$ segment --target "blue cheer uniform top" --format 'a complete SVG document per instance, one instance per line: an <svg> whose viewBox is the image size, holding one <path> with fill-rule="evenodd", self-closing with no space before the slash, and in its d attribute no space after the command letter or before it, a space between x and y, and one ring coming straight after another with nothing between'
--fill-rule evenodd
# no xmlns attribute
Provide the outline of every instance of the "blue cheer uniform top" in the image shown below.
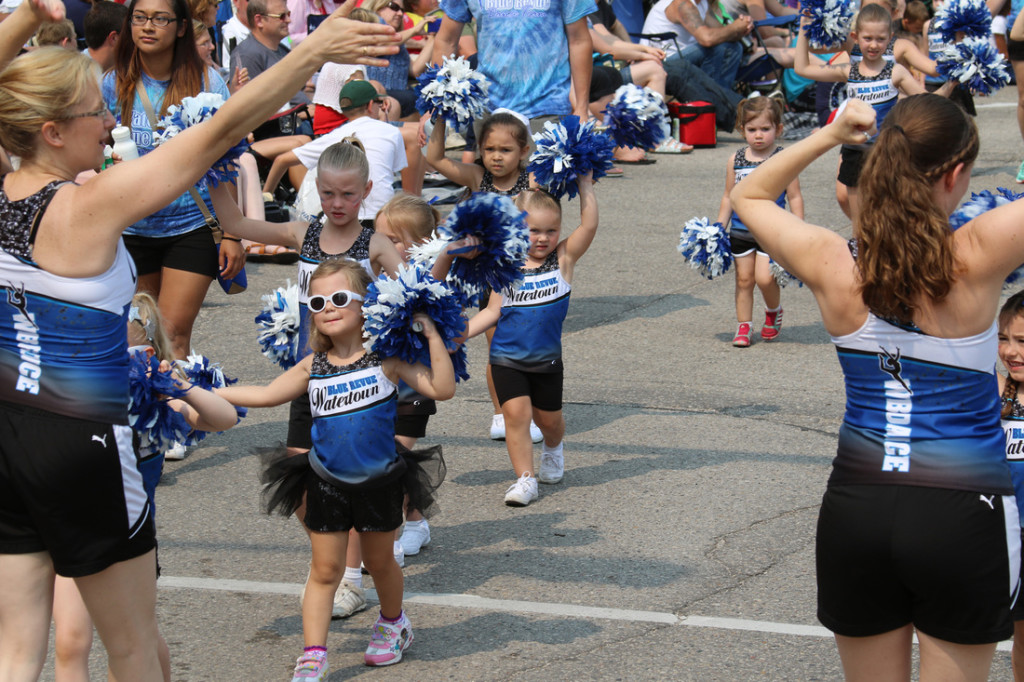
<svg viewBox="0 0 1024 682"><path fill-rule="evenodd" d="M954 339L934 338L914 329L896 326L870 313L863 327L848 335L833 338L845 379L847 404L829 485L874 484L910 485L1005 495L1013 493L1006 458L994 364L997 347L996 325L976 336Z"/></svg>
<svg viewBox="0 0 1024 682"><path fill-rule="evenodd" d="M0 180L0 299L5 304L0 319L0 400L45 410L56 414L110 424L126 425L129 393L126 328L130 303L136 287L135 265L120 239L113 263L107 271L94 277L68 278L46 272L32 260L32 250L39 224L47 206L64 182L53 181L36 193L19 201L9 200Z"/></svg>
<svg viewBox="0 0 1024 682"><path fill-rule="evenodd" d="M300 250L300 257L298 262L299 312L300 317L298 357L304 357L311 352L309 345L309 335L311 315L306 305L310 297L310 277L321 262L345 258L359 262L373 280L374 276L370 259L370 241L374 232L372 228L364 227L350 248L339 254L329 254L322 250L320 242L324 219L322 215L313 220L306 232Z"/></svg>
<svg viewBox="0 0 1024 682"><path fill-rule="evenodd" d="M1021 523L1024 527L1024 406L1019 403L1016 395L1011 399L1002 399L1010 404L1010 413L1002 418L1001 422L1005 437L1005 453L1009 467ZM1007 382L1013 381L1008 378Z"/></svg>
<svg viewBox="0 0 1024 682"><path fill-rule="evenodd" d="M568 311L571 286L560 273L556 248L537 269L523 269L524 280L513 289L502 293L502 306L491 344L489 363L530 372L562 372L561 336L563 323Z"/></svg>
<svg viewBox="0 0 1024 682"><path fill-rule="evenodd" d="M734 181L737 185L741 180L751 173L767 159L756 161L750 160L746 155L749 146L744 146L737 151L734 158ZM729 226L730 234L736 234L752 240L754 239L747 228L736 213L732 212ZM775 201L780 208L786 209L786 191L784 190ZM769 159L783 149L780 145L770 154Z"/></svg>
<svg viewBox="0 0 1024 682"><path fill-rule="evenodd" d="M380 356L370 352L353 363L343 366L332 365L326 353L316 352L313 357L308 393L313 419L312 434L313 448L310 452L310 463L314 471L326 480L352 486L385 480L404 469L404 463L397 454L394 439L397 396L397 386L383 373Z"/></svg>
<svg viewBox="0 0 1024 682"><path fill-rule="evenodd" d="M894 61L886 61L885 66L879 74L872 76L863 75L859 72L862 61L851 61L847 85L847 100L854 98L860 99L870 105L875 110L877 130L881 129L882 123L889 112L898 100L899 92L892 80ZM843 145L843 148L868 149L877 136L877 132L865 145Z"/></svg>

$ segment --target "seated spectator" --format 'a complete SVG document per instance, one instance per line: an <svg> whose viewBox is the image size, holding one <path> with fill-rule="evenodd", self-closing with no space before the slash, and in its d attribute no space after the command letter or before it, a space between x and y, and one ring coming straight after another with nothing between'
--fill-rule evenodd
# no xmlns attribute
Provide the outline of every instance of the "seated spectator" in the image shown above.
<svg viewBox="0 0 1024 682"><path fill-rule="evenodd" d="M218 6L217 0L189 0L189 3L193 19L202 22L207 29L213 28L216 24L216 18Z"/></svg>
<svg viewBox="0 0 1024 682"><path fill-rule="evenodd" d="M289 37L292 48L297 45L308 35L308 17L312 15L321 15L325 16L331 14L341 3L334 0L287 0L287 6L291 14L291 20L289 28Z"/></svg>
<svg viewBox="0 0 1024 682"><path fill-rule="evenodd" d="M730 17L749 16L753 22L762 21L770 17L777 17L796 14L796 10L777 0L721 0L722 7ZM787 29L779 27L763 26L757 30L765 45L775 47L788 47L795 36Z"/></svg>
<svg viewBox="0 0 1024 682"><path fill-rule="evenodd" d="M222 43L222 48L220 56L220 63L226 66L230 65L230 54L236 46L248 37L251 33L247 17L248 0L231 0L234 11L232 17L221 27Z"/></svg>
<svg viewBox="0 0 1024 682"><path fill-rule="evenodd" d="M394 194L393 183L394 175L406 168L407 163L402 135L398 128L382 120L381 97L377 90L370 82L358 80L347 83L341 90L339 100L340 109L350 120L331 132L276 158L264 187L264 192L275 186L288 168L300 164L310 171L302 182L304 188L311 184L320 155L326 148L349 137L357 137L364 147L370 168L371 190L362 202L359 213L360 220L368 220L371 226L376 213ZM304 192L300 189L300 200Z"/></svg>
<svg viewBox="0 0 1024 682"><path fill-rule="evenodd" d="M77 51L77 38L74 26L71 20L64 19L60 21L44 23L40 26L32 40L33 46L37 47L54 46L63 47L70 50Z"/></svg>
<svg viewBox="0 0 1024 682"><path fill-rule="evenodd" d="M366 0L363 4L364 8L377 14L384 23L392 26L397 31L402 43L398 54L390 57L388 67L367 67L367 78L379 81L384 84L388 95L397 101L401 110L394 119L413 121L417 121L419 116L415 108L416 92L410 86L410 78L417 78L431 63L433 48L433 35L427 35L421 46L421 50L415 59L412 59L405 45L415 36L423 34L428 23L440 19L435 17L422 19L410 29L402 30L404 15L404 11L398 0Z"/></svg>
<svg viewBox="0 0 1024 682"><path fill-rule="evenodd" d="M675 33L676 41L666 41L662 46L668 54L667 61L682 59L698 67L721 87L727 89L732 89L743 54L743 46L740 41L751 32L752 22L750 16L741 16L731 23L725 24L722 16L709 5L709 0L659 0L651 9L644 24L643 32L648 34Z"/></svg>
<svg viewBox="0 0 1024 682"><path fill-rule="evenodd" d="M249 0L246 14L251 34L232 51L230 63L232 74L240 67L246 68L250 79L255 79L266 70L281 60L290 51L280 42L288 36L290 17L290 13L284 0ZM310 97L301 89L290 99L290 104L295 105L311 103Z"/></svg>
<svg viewBox="0 0 1024 682"><path fill-rule="evenodd" d="M351 80L367 80L366 67L359 65L327 63L319 71L313 96L314 112L313 131L316 136L325 134L349 120L340 110L339 100L342 87ZM376 14L362 7L358 7L352 10L349 16L352 20L375 24L381 20Z"/></svg>
<svg viewBox="0 0 1024 682"><path fill-rule="evenodd" d="M88 56L98 63L104 73L113 67L115 60L115 52L121 28L128 13L127 6L115 2L96 2L86 15L84 20L85 38Z"/></svg>

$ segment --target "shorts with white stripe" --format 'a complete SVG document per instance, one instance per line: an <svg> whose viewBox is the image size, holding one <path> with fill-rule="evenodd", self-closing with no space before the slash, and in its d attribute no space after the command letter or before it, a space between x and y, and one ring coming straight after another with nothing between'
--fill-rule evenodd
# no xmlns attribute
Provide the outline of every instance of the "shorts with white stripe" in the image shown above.
<svg viewBox="0 0 1024 682"><path fill-rule="evenodd" d="M18 554L48 551L58 574L72 578L96 573L115 563L142 555L155 547L155 531L150 506L139 471L130 428L78 419L0 401L0 554Z"/></svg>

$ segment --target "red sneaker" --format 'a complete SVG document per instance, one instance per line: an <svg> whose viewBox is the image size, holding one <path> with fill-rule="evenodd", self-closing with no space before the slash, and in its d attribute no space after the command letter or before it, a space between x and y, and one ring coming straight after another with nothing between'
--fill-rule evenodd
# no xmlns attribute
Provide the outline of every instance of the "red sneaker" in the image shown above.
<svg viewBox="0 0 1024 682"><path fill-rule="evenodd" d="M766 312L766 316L765 321L760 333L762 340L767 341L773 340L779 336L782 325L783 311L781 308L775 312Z"/></svg>
<svg viewBox="0 0 1024 682"><path fill-rule="evenodd" d="M736 347L749 347L751 344L750 333L751 335L751 327L750 323L739 323L736 334L731 344Z"/></svg>

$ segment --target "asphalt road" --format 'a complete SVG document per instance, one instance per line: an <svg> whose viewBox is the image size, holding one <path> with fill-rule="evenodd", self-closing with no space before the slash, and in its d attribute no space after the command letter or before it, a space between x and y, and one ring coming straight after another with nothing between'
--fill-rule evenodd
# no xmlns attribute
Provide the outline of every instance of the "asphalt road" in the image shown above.
<svg viewBox="0 0 1024 682"><path fill-rule="evenodd" d="M708 282L689 269L675 250L681 225L689 216L717 214L727 158L742 143L738 134L720 135L718 147L684 156L658 155L657 165L628 167L624 179L605 179L597 185L601 216L598 238L577 270L565 337L566 477L562 484L542 487L539 501L522 510L504 506L503 493L513 478L504 445L487 438L491 409L483 379L484 352L481 339L469 343L471 378L431 421L425 443L442 443L449 470L429 545L405 567L407 607L417 638L401 664L387 670L361 665L375 608L332 624L328 644L332 679L493 680L547 679L658 680L838 679L842 674L832 638L816 622L813 547L816 517L834 451L844 400L839 367L811 296L805 289L784 289L785 325L778 341L735 350L730 343L735 328L732 277ZM284 440L288 408L258 410L231 432L209 439L182 462L168 463L156 498L162 569L158 604L161 627L171 647L174 680L286 680L302 645L298 595L309 561L309 545L297 522L260 514L257 447ZM194 346L247 383L269 382L278 371L258 353L252 320L260 307L259 296L295 276L295 266L250 264L248 292L229 298L213 288L197 324ZM978 103L982 146L971 189L1011 186L1023 153L1010 89ZM848 235L851 230L833 198L837 151L816 161L801 177L808 219ZM1008 646L1001 645L991 679L1011 679ZM94 680L105 676L102 647L97 643L92 659ZM577 203L565 205L566 231L578 222Z"/></svg>

